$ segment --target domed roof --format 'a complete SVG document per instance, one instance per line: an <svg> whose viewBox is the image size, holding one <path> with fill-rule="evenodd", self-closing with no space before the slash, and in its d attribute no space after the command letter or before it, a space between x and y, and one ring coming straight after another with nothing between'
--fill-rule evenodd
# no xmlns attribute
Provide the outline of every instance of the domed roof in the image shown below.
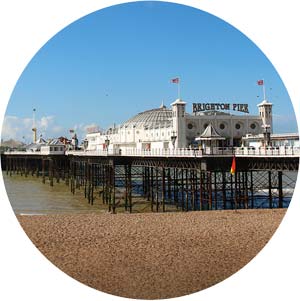
<svg viewBox="0 0 300 301"><path fill-rule="evenodd" d="M163 104L160 108L148 110L143 112L139 113L125 122L122 126L129 127L134 126L140 128L142 127L149 128L168 127L172 125L172 111L171 109L167 109Z"/></svg>

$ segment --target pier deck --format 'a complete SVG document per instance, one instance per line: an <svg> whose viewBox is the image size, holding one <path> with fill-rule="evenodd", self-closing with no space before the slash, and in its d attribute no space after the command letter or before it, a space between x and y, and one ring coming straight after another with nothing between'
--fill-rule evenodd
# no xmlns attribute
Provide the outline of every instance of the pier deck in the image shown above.
<svg viewBox="0 0 300 301"><path fill-rule="evenodd" d="M129 150L125 153L108 151L69 151L62 155L50 154L46 155L27 152L9 152L2 155L2 167L8 175L19 174L26 176L30 175L42 178L43 183L49 182L52 187L55 181L63 180L70 188L71 193L75 193L76 189L81 189L89 203L93 205L95 197L101 198L103 203L107 205L109 211L115 213L120 206L126 211L132 212L133 203L132 198L138 196L149 203L152 211L166 211L167 205L183 211L196 210L258 208L262 207L277 208L287 207L296 181L299 164L299 148L260 149L238 148L213 148L209 150L176 150L172 151L160 150L145 151ZM236 172L231 175L230 170L233 154L236 158Z"/></svg>

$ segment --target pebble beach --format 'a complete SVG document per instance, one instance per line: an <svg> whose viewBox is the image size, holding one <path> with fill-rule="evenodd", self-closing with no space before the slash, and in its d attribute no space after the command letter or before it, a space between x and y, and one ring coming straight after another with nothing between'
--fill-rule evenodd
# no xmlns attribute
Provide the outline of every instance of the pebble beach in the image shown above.
<svg viewBox="0 0 300 301"><path fill-rule="evenodd" d="M65 273L84 284L101 291L123 297L139 299L161 299L182 296L205 289L227 278L239 270L255 257L270 239L278 227L287 209L256 209L254 210L239 210L163 213L125 214L94 213L35 215L28 216L16 215L26 233L39 250L54 264Z"/></svg>

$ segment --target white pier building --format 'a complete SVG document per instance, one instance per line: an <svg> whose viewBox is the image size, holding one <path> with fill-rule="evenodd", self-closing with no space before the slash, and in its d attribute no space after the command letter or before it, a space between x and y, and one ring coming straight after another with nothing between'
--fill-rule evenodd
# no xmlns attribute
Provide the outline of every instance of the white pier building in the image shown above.
<svg viewBox="0 0 300 301"><path fill-rule="evenodd" d="M205 147L208 143L212 146L222 147L233 146L241 146L243 142L243 137L256 136L262 134L269 138L272 131L272 104L266 100L258 104L258 115L252 115L248 114L248 104L219 104L215 103L201 104L193 104L193 113L186 112L186 102L181 99L176 99L169 108L162 104L159 108L145 111L134 116L119 126L115 126L106 131L91 132L86 135L86 140L85 147L87 151L109 150L115 153L121 153L129 149L144 150L163 149L168 150L190 148L200 148ZM224 111L229 109L246 113L242 115L232 114ZM207 137L213 132L215 134L211 137Z"/></svg>

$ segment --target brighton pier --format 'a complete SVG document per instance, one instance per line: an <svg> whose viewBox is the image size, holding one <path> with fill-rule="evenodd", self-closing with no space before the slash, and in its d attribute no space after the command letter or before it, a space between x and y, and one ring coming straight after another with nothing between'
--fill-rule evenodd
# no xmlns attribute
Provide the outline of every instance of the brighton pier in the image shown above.
<svg viewBox="0 0 300 301"><path fill-rule="evenodd" d="M7 175L20 174L26 177L30 175L42 178L43 183L49 183L52 187L55 182L63 181L70 187L70 191L74 194L76 189L81 190L88 202L92 205L96 195L102 199L103 204L107 204L108 210L114 213L121 207L126 211L132 212L134 206L141 198L149 202L152 211L166 211L170 207L185 211L192 210L232 209L267 207L272 208L280 208L289 206L284 203L286 190L294 188L296 177L289 179L288 172L298 172L300 150L292 147L282 150L235 148L214 148L208 153L192 150L176 150L172 152L146 151L142 153L131 151L122 154L105 151L86 152L82 151L70 151L62 155L44 155L32 153L17 152L7 153L2 157L2 168L6 170ZM236 170L234 174L229 173L234 153L236 162ZM264 192L260 197L257 192Z"/></svg>
<svg viewBox="0 0 300 301"><path fill-rule="evenodd" d="M207 112L192 116L185 111L186 103L178 98L168 110L163 104L160 108L139 113L120 126L111 128L105 132L95 131L88 133L81 148L77 147L76 134L73 138L73 149L56 139L47 143L42 139L36 140L36 127L33 125L34 143L29 145L25 151L6 152L1 156L2 168L9 175L20 174L26 177L30 175L42 178L43 183L48 183L52 186L57 182L64 181L70 188L71 194L81 190L89 204L93 205L95 198L100 199L110 212L115 213L123 210L134 213L135 205L141 202L153 211L184 210L242 209L259 208L280 208L288 206L295 186L300 157L299 135L277 135L272 133L272 104L265 100L258 105L259 115L249 116L233 115L222 112ZM230 172L234 157L235 163L235 172Z"/></svg>

